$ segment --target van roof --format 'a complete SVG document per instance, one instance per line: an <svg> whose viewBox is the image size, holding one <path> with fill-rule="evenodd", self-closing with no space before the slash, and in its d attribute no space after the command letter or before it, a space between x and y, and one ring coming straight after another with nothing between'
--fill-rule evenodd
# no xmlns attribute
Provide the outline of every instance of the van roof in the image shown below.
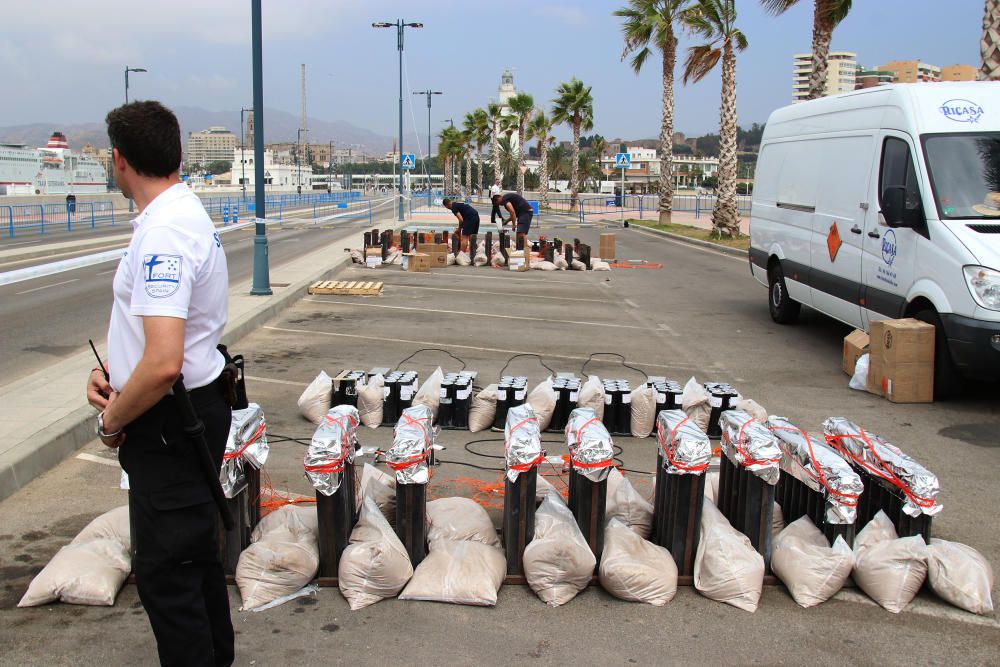
<svg viewBox="0 0 1000 667"><path fill-rule="evenodd" d="M773 111L767 122L765 138L860 129L892 128L918 135L929 133L1000 131L1000 82L982 81L978 82L945 82L906 84L891 84L834 95L787 106Z"/></svg>

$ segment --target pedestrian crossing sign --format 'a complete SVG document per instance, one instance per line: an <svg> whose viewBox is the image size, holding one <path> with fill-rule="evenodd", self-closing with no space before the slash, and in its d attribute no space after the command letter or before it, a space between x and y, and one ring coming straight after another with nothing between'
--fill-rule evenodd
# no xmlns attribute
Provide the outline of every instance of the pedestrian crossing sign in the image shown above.
<svg viewBox="0 0 1000 667"><path fill-rule="evenodd" d="M615 168L624 169L630 168L630 157L631 157L629 153L617 153L615 160Z"/></svg>
<svg viewBox="0 0 1000 667"><path fill-rule="evenodd" d="M401 159L401 169L415 169L415 155L411 153L409 154L402 154Z"/></svg>

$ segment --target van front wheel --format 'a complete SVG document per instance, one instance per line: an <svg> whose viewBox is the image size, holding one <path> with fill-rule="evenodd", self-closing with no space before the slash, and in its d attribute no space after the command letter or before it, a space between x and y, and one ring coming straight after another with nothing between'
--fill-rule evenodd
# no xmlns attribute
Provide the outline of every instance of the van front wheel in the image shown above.
<svg viewBox="0 0 1000 667"><path fill-rule="evenodd" d="M952 360L943 326L937 313L932 308L918 312L913 316L916 319L935 326L934 387L934 400L941 400L953 397L961 392L962 385L960 372Z"/></svg>
<svg viewBox="0 0 1000 667"><path fill-rule="evenodd" d="M771 317L775 322L783 324L792 324L797 320L802 304L790 299L780 264L776 264L768 271L769 285L769 309Z"/></svg>

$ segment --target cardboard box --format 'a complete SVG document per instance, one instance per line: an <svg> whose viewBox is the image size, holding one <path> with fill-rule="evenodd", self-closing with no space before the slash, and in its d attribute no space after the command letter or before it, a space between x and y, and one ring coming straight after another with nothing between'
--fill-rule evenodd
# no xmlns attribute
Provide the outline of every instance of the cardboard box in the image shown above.
<svg viewBox="0 0 1000 667"><path fill-rule="evenodd" d="M863 355L870 352L869 336L866 332L856 329L844 338L842 369L848 376L853 376L858 359Z"/></svg>
<svg viewBox="0 0 1000 667"><path fill-rule="evenodd" d="M604 261L613 261L616 257L616 233L600 233L599 246L600 256L606 260Z"/></svg>
<svg viewBox="0 0 1000 667"><path fill-rule="evenodd" d="M431 269L430 256L425 253L410 253L402 255L403 269L410 272L426 272Z"/></svg>
<svg viewBox="0 0 1000 667"><path fill-rule="evenodd" d="M381 247L370 247L365 250L365 255L369 257L373 256L377 256L381 259L382 253Z"/></svg>
<svg viewBox="0 0 1000 667"><path fill-rule="evenodd" d="M867 385L868 391L874 394L884 396L893 403L933 402L935 329L932 325L910 318L897 320L877 320L872 322L870 336L870 364Z"/></svg>
<svg viewBox="0 0 1000 667"><path fill-rule="evenodd" d="M449 249L447 244L422 244L419 249L421 253L427 254L430 258L430 264L431 268L443 268L447 266L447 257Z"/></svg>

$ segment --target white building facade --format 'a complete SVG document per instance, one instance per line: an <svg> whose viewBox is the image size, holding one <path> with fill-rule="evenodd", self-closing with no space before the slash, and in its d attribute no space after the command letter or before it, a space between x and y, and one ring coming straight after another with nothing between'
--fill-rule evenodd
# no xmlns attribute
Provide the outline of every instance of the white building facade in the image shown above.
<svg viewBox="0 0 1000 667"><path fill-rule="evenodd" d="M855 90L858 67L856 53L845 51L830 51L828 59L828 63L825 95L831 95ZM812 63L812 53L807 54L795 54L793 58L793 78L792 97L794 104L808 99L810 78L813 70Z"/></svg>
<svg viewBox="0 0 1000 667"><path fill-rule="evenodd" d="M311 165L301 165L297 166L277 159L273 151L264 150L264 161L265 185L270 189L296 191L300 185L303 192L311 190L313 177ZM255 159L253 150L246 150L241 152L240 147L233 150L232 158L233 162L231 181L235 185L245 185L249 190L255 186Z"/></svg>

